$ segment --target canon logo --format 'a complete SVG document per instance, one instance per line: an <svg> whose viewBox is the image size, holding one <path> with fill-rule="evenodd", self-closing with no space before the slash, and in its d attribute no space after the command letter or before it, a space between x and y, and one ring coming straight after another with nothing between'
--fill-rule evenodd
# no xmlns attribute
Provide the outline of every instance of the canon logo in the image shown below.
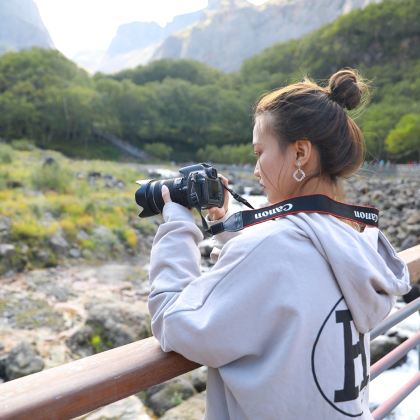
<svg viewBox="0 0 420 420"><path fill-rule="evenodd" d="M368 213L356 211L354 211L355 216L359 218L367 220L371 220L375 222L379 221L378 220L378 216L376 214L372 213Z"/></svg>
<svg viewBox="0 0 420 420"><path fill-rule="evenodd" d="M293 208L293 204L289 203L286 204L281 206L276 207L276 208L265 211L260 212L254 215L255 219L259 219L263 217L274 215L278 213L286 212L291 210Z"/></svg>

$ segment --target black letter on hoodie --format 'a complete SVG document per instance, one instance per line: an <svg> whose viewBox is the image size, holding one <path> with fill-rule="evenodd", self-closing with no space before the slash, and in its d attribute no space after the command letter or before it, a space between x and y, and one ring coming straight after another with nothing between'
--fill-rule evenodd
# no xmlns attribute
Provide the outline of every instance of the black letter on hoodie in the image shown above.
<svg viewBox="0 0 420 420"><path fill-rule="evenodd" d="M366 354L364 346L364 335L359 332L359 340L356 344L352 345L352 334L351 325L352 317L349 310L336 311L336 323L343 323L344 337L345 361L344 384L343 389L335 391L335 395L334 402L342 402L354 400L359 396L359 392L367 385L369 378L367 374L367 369ZM363 378L360 387L356 386L355 381L355 371L354 360L360 355L362 356Z"/></svg>

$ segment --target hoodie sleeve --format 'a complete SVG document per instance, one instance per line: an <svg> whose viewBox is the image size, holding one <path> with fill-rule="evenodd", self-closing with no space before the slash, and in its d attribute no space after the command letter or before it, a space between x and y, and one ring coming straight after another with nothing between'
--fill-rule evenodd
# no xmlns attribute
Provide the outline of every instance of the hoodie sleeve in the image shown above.
<svg viewBox="0 0 420 420"><path fill-rule="evenodd" d="M246 355L261 353L266 333L259 323L258 318L246 302L263 307L265 297L255 298L255 282L245 281L255 265L255 258L249 258L258 250L260 241L243 247L235 245L235 241L231 241L223 248L220 258L211 271L200 274L200 255L197 245L202 236L189 210L175 203L167 203L162 211L166 223L160 225L153 244L150 263L151 292L149 298L149 309L152 320L152 330L164 351L174 351L195 362L212 367L219 367ZM231 300L234 295L238 299Z"/></svg>

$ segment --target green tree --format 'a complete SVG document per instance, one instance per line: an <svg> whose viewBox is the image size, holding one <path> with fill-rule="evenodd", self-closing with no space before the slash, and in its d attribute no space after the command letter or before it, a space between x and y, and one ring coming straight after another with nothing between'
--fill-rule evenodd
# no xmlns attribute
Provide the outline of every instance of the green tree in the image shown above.
<svg viewBox="0 0 420 420"><path fill-rule="evenodd" d="M152 144L147 144L144 146L144 150L159 159L164 160L169 160L173 151L173 148L163 143L150 143Z"/></svg>
<svg viewBox="0 0 420 420"><path fill-rule="evenodd" d="M387 150L393 154L408 152L417 152L418 156L420 153L420 114L406 114L401 118L393 129L389 133L385 141Z"/></svg>

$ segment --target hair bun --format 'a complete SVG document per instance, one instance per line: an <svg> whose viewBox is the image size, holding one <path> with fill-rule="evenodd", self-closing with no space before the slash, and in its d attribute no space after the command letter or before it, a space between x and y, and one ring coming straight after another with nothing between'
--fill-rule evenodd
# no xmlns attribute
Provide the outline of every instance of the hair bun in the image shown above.
<svg viewBox="0 0 420 420"><path fill-rule="evenodd" d="M367 86L360 78L356 71L351 69L345 69L337 72L330 77L328 86L330 99L337 103L344 108L351 110L360 105L362 98L367 91Z"/></svg>

